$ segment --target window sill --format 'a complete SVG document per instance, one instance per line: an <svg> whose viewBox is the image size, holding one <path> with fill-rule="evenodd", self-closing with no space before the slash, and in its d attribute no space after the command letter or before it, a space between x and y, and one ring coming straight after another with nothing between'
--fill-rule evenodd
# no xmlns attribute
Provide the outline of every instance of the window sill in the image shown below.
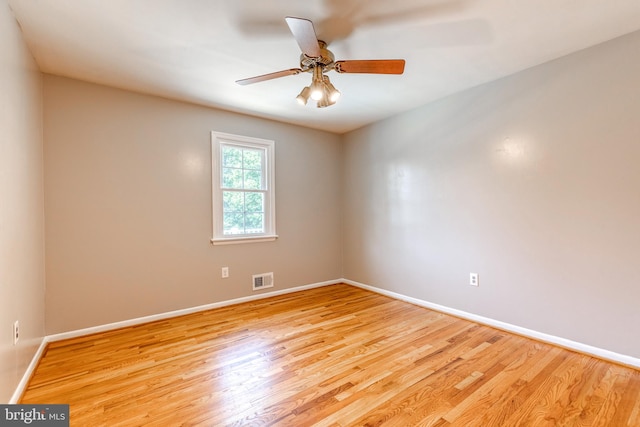
<svg viewBox="0 0 640 427"><path fill-rule="evenodd" d="M241 237L219 238L212 238L210 242L214 245L227 245L231 244L252 243L263 242L274 241L279 237L276 235L260 235L262 236L250 237Z"/></svg>

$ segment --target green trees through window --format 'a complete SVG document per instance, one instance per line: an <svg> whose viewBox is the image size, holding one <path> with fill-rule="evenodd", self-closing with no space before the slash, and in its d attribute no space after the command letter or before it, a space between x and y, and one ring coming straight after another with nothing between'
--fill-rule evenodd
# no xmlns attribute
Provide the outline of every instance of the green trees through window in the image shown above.
<svg viewBox="0 0 640 427"><path fill-rule="evenodd" d="M222 174L223 218L223 234L228 235L264 233L265 202L263 191L263 176L264 150L222 145Z"/></svg>

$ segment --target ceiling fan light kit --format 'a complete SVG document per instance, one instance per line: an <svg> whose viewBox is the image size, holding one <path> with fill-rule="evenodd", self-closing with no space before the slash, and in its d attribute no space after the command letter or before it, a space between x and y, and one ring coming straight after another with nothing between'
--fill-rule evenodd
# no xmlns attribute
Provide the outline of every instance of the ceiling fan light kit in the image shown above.
<svg viewBox="0 0 640 427"><path fill-rule="evenodd" d="M305 87L304 87L300 93L296 98L296 99L300 105L306 105L310 96L311 92L311 88L309 86Z"/></svg>
<svg viewBox="0 0 640 427"><path fill-rule="evenodd" d="M313 77L311 87L311 99L316 100L314 101L319 101L323 98L324 94L324 84L321 66L315 65L313 68Z"/></svg>
<svg viewBox="0 0 640 427"><path fill-rule="evenodd" d="M328 76L324 76L323 79L327 96L328 96L329 101L333 102L334 103L340 98L341 94L333 85L330 81Z"/></svg>
<svg viewBox="0 0 640 427"><path fill-rule="evenodd" d="M300 68L294 68L235 81L240 85L246 85L305 72L313 73L311 85L303 88L296 98L297 102L305 106L310 98L316 101L318 109L336 104L341 95L324 73L334 70L339 73L397 74L402 74L404 71L405 61L401 59L385 60L347 60L335 61L333 53L327 49L326 42L318 40L312 22L307 19L292 17L286 17L285 19L302 52L300 56Z"/></svg>

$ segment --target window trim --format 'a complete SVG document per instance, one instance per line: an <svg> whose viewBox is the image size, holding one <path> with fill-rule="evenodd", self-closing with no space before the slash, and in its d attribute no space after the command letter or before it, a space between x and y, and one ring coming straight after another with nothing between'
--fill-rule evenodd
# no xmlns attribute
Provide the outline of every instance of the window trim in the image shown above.
<svg viewBox="0 0 640 427"><path fill-rule="evenodd" d="M277 239L275 213L275 142L271 140L231 134L227 133L211 131L212 182L212 234L211 243L217 245L273 241ZM229 145L264 150L265 202L265 233L231 235L225 236L223 230L223 214L221 149L223 145Z"/></svg>

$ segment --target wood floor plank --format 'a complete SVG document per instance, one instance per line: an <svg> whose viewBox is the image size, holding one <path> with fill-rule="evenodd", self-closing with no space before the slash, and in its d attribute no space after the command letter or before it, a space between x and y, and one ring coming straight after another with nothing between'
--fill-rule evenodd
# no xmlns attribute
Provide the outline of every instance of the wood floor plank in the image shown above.
<svg viewBox="0 0 640 427"><path fill-rule="evenodd" d="M22 403L69 403L72 426L249 426L443 426L640 426L640 371L596 359L346 285L340 284L254 301L49 344L23 396Z"/></svg>

